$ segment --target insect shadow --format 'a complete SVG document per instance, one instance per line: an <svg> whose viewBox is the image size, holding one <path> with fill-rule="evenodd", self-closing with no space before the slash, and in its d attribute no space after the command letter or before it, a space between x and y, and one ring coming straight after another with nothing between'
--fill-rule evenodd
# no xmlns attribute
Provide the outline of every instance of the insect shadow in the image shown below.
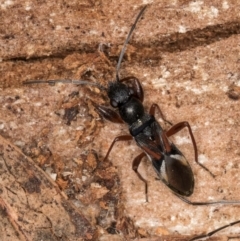
<svg viewBox="0 0 240 241"><path fill-rule="evenodd" d="M188 122L184 121L171 126L170 130L164 130L154 117L157 111L163 120L167 122L160 108L157 104L153 104L147 113L143 106L144 94L140 81L136 77L119 78L119 70L127 45L139 19L141 18L147 6L144 6L139 13L134 23L131 28L125 41L119 57L116 69L116 80L109 82L107 87L95 82L91 82L83 80L35 80L23 82L25 84L30 84L43 83L54 84L58 82L65 83L71 83L81 85L92 85L96 86L101 90L106 92L110 101L111 108L104 106L95 104L95 107L102 117L114 123L122 124L124 123L128 125L130 135L124 135L116 137L110 146L104 159L105 162L116 142L135 140L136 144L142 149L142 153L135 157L132 163L132 168L140 179L144 182L145 186L146 201L148 201L148 185L147 181L138 170L140 164L142 159L147 156L154 168L160 180L171 189L173 193L180 199L188 204L193 205L228 204L240 204L240 201L231 200L233 201L224 200L208 202L193 202L187 199L193 192L194 188L194 176L190 165L182 153L169 138L185 128L187 128L191 139L195 155L195 162L208 172L213 178L214 176L209 170L198 161L198 152L196 142L191 128ZM240 223L240 219L224 226L218 228L208 233L195 236L188 240L191 241L209 237L223 229L236 224Z"/></svg>

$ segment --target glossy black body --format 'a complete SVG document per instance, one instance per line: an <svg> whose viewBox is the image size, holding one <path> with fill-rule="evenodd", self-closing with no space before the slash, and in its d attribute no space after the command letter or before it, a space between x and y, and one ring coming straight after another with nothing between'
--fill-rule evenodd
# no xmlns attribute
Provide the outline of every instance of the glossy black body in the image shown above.
<svg viewBox="0 0 240 241"><path fill-rule="evenodd" d="M128 125L130 134L140 148L141 148L152 163L156 172L157 172L159 179L165 183L174 192L180 195L189 196L193 193L194 185L194 178L192 170L189 164L183 155L174 144L169 141L167 135L159 124L155 119L153 113L146 112L142 103L142 97L140 92L126 84L123 83L124 79L122 82L118 81L110 82L107 91L111 106L117 109L121 119ZM101 112L101 107L99 107L100 114L107 119L109 118ZM140 84L138 81L138 88L142 89Z"/></svg>

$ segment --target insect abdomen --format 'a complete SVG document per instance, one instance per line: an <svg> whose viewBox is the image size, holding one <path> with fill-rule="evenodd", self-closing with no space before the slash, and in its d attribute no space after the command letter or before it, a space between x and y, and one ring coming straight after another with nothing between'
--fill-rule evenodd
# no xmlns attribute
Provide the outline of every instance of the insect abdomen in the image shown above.
<svg viewBox="0 0 240 241"><path fill-rule="evenodd" d="M160 162L157 160L152 160L153 165L159 176L162 181L171 189L175 192L181 195L185 196L189 196L193 193L194 185L194 177L190 166L183 155L177 154L171 154L169 155L165 154L163 160L159 166Z"/></svg>

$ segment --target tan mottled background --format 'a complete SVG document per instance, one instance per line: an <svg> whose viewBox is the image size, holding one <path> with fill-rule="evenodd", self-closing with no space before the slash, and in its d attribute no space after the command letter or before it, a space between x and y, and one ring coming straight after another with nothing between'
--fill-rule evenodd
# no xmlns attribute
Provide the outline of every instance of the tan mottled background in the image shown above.
<svg viewBox="0 0 240 241"><path fill-rule="evenodd" d="M188 121L192 127L199 151L199 160L216 175L215 179L194 163L192 146L187 131L183 131L173 139L191 164L196 180L195 191L191 199L195 201L232 200L240 200L240 169L239 165L240 153L240 21L240 6L237 0L197 1L114 1L10 1L0 1L0 68L1 72L0 121L0 134L19 147L47 172L58 175L58 180L65 181L66 185L58 183L71 200L82 210L93 225L100 229L99 240L125 240L144 237L148 240L152 237L166 235L165 240L186 240L185 236L210 231L221 226L240 219L240 205L190 206L175 197L168 188L158 181L150 163L146 159L139 168L149 182L149 202L145 204L144 186L131 169L131 161L141 150L133 143L117 144L109 156L109 161L119 177L118 181L111 185L94 180L94 171L83 166L90 151L94 152L99 162L101 162L115 136L128 133L128 126L113 124L101 119L94 110L91 101L99 103L108 103L105 93L99 93L98 88L59 84L52 86L46 84L32 85L23 85L24 81L35 79L86 79L98 82L104 85L115 77L115 68L121 47L137 14L145 4L149 4L131 39L120 72L121 77L132 75L138 78L143 86L145 94L145 104L147 111L152 103L158 103L167 119L173 123ZM236 225L216 234L217 237L210 240L226 240L227 236L239 237L240 227ZM91 195L95 189L102 190L92 200L86 192L90 186ZM111 191L111 198L104 200L104 195ZM114 185L116 193L110 190Z"/></svg>

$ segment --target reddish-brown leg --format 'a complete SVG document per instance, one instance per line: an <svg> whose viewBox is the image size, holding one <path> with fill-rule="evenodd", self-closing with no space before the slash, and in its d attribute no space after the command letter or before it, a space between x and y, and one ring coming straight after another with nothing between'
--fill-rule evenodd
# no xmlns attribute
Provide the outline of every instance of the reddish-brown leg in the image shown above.
<svg viewBox="0 0 240 241"><path fill-rule="evenodd" d="M107 153L103 161L105 161L108 157L115 143L119 141L128 141L133 139L133 137L129 135L122 135L124 136L119 136L114 139L110 147L109 148Z"/></svg>
<svg viewBox="0 0 240 241"><path fill-rule="evenodd" d="M167 120L166 119L161 110L159 106L160 105L154 104L153 103L150 109L149 114L155 116L156 109L157 109L160 115L160 116L162 119L164 121L171 125L174 125L172 123Z"/></svg>
<svg viewBox="0 0 240 241"><path fill-rule="evenodd" d="M144 99L144 93L141 85L138 79L132 76L128 77L127 77L120 80L120 82L131 82L132 86L131 89L133 90L134 94L134 96L140 100L142 103Z"/></svg>
<svg viewBox="0 0 240 241"><path fill-rule="evenodd" d="M102 117L114 123L120 123L120 124L124 123L123 121L116 111L115 111L110 108L103 106L95 104L94 105L94 106Z"/></svg>
<svg viewBox="0 0 240 241"><path fill-rule="evenodd" d="M212 172L208 169L198 161L198 152L196 142L190 126L188 122L184 121L186 122L181 122L173 126L167 131L166 132L167 137L169 137L175 134L180 131L184 128L187 127L191 138L192 142L194 148L195 158L196 163L202 167L205 170L213 177L216 177L211 173ZM157 104L153 104L150 109L150 112L149 112L151 115L155 115L156 108L158 110L162 119L167 122L171 124L171 123L166 120L160 108ZM166 142L164 141L164 143L168 143Z"/></svg>
<svg viewBox="0 0 240 241"><path fill-rule="evenodd" d="M204 166L200 163L198 161L198 154L196 142L190 126L188 122L181 122L171 127L168 131L161 133L161 137L163 141L163 145L168 147L168 143L165 137L169 137L177 133L183 129L183 128L187 127L193 144L195 155L195 159L196 163L202 167L205 170L213 177L215 176ZM204 205L219 204L217 203L224 204L239 204L239 201L231 200L233 201L224 200L208 202L193 202L182 196L174 192L173 194L174 194L180 199L186 203L190 204L191 205ZM209 233L205 236L199 236L192 239L190 240L194 240L201 237L206 237L211 235L219 230L223 229L224 228L228 226L226 225ZM156 107L159 111L161 109L156 105L151 108L151 114L155 114L155 111ZM240 222L240 221L236 221L236 222L229 224L232 225L233 225ZM161 110L160 113L161 115Z"/></svg>
<svg viewBox="0 0 240 241"><path fill-rule="evenodd" d="M173 126L167 131L166 132L167 137L169 137L177 133L183 129L183 128L187 127L191 138L194 149L195 155L195 160L198 165L199 165L208 172L209 172L212 177L216 177L211 173L212 172L205 167L205 166L200 163L199 164L198 157L198 152L196 142L190 126L188 122L184 121L184 122L177 123L177 124Z"/></svg>
<svg viewBox="0 0 240 241"><path fill-rule="evenodd" d="M146 156L147 155L143 152L136 157L135 158L132 163L132 168L135 172L141 181L142 180L145 184L145 188L146 202L148 202L148 187L147 180L143 178L141 174L138 172L138 168L141 162L142 158Z"/></svg>

